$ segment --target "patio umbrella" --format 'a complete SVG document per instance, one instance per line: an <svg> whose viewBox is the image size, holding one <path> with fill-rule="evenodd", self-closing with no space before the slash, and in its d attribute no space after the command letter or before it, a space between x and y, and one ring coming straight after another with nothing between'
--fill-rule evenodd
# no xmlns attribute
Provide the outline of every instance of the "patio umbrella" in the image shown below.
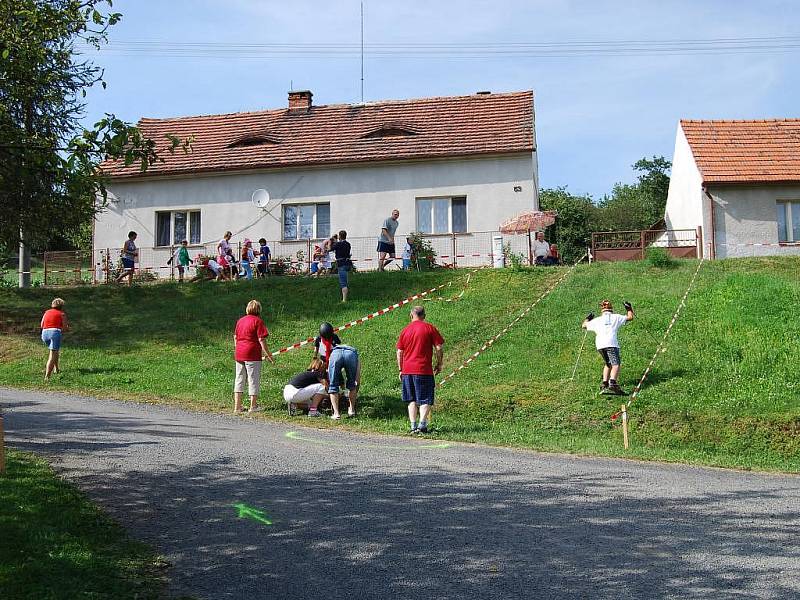
<svg viewBox="0 0 800 600"><path fill-rule="evenodd" d="M510 234L517 234L526 233L529 231L538 231L543 230L547 227L554 224L557 216L557 211L525 211L504 222L499 229L501 233Z"/></svg>

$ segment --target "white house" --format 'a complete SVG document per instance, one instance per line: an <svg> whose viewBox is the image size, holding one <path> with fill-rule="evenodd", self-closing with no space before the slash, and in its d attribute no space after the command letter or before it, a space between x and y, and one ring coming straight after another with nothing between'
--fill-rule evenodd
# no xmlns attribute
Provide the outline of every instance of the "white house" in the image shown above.
<svg viewBox="0 0 800 600"><path fill-rule="evenodd" d="M702 226L704 256L708 258L718 258L786 254L800 254L800 119L742 121L682 120L678 126L665 217L667 229L694 229Z"/></svg>
<svg viewBox="0 0 800 600"><path fill-rule="evenodd" d="M155 140L165 160L142 173L137 166L111 162L103 165L111 180L108 207L97 216L94 232L94 249L120 248L129 230L136 230L143 263L162 264L171 246L186 238L198 252L220 239L227 229L235 233L235 240L264 238L288 251L306 246L306 239L320 239L345 228L357 254L372 255L381 224L395 207L400 211L398 236L417 230L432 235L496 231L500 223L523 210L538 210L538 180L532 92L498 93L482 92L467 96L315 106L310 91L290 92L287 108L254 112L161 119L143 119L138 123L145 135ZM167 153L168 135L194 139L190 153ZM258 189L268 190L271 200L266 209L253 205L252 196Z"/></svg>

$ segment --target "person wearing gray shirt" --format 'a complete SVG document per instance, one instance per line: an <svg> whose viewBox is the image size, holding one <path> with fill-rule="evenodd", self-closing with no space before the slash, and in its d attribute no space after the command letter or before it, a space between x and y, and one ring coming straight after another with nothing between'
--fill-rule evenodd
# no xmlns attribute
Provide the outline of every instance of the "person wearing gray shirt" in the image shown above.
<svg viewBox="0 0 800 600"><path fill-rule="evenodd" d="M398 227L399 210L396 209L392 211L391 217L384 220L378 240L377 250L379 254L378 265L378 270L383 272L386 265L396 258L395 241L395 233Z"/></svg>

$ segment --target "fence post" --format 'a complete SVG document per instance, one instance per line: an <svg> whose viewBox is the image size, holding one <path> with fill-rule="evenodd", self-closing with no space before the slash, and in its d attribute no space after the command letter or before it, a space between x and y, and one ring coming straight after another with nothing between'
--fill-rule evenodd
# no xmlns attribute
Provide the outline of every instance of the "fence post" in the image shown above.
<svg viewBox="0 0 800 600"><path fill-rule="evenodd" d="M311 253L311 240L310 237L307 241L307 251L306 258L307 268L307 272L310 273L311 271L312 254Z"/></svg>
<svg viewBox="0 0 800 600"><path fill-rule="evenodd" d="M703 258L703 242L702 225L698 225L696 229L696 245L697 257L698 259Z"/></svg>
<svg viewBox="0 0 800 600"><path fill-rule="evenodd" d="M532 245L532 241L530 228L528 228L527 231L528 250L529 258L529 266L533 266L534 262Z"/></svg>
<svg viewBox="0 0 800 600"><path fill-rule="evenodd" d="M111 271L111 267L110 250L107 246L106 250L105 261L105 274L106 284L110 283Z"/></svg>
<svg viewBox="0 0 800 600"><path fill-rule="evenodd" d="M456 234L452 232L452 250L453 268L456 268L457 264L457 257L456 259L457 247Z"/></svg>
<svg viewBox="0 0 800 600"><path fill-rule="evenodd" d="M175 261L173 259L175 250L173 245L171 245L170 248L170 257L169 261L170 269L170 280L174 280Z"/></svg>
<svg viewBox="0 0 800 600"><path fill-rule="evenodd" d="M46 250L44 253L43 263L44 273L44 286L47 286L48 282L48 260L47 262L48 253Z"/></svg>
<svg viewBox="0 0 800 600"><path fill-rule="evenodd" d="M640 232L640 237L641 257L643 261L645 257L645 231L643 230L641 231Z"/></svg>

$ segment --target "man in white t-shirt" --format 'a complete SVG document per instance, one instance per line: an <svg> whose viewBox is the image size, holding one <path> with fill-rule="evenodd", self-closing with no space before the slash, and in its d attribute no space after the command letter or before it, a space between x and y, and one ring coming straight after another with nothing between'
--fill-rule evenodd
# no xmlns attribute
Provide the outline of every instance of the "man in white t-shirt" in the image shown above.
<svg viewBox="0 0 800 600"><path fill-rule="evenodd" d="M538 232L533 243L533 252L535 264L540 265L545 265L550 253L550 245L544 238L544 232Z"/></svg>
<svg viewBox="0 0 800 600"><path fill-rule="evenodd" d="M601 314L597 319L591 311L582 323L582 327L596 334L596 348L605 362L600 393L608 393L618 395L626 395L618 383L618 376L621 363L620 350L617 334L619 329L634 318L632 306L628 301L623 303L626 310L626 315L614 314L612 303L608 300L603 300L600 304Z"/></svg>

